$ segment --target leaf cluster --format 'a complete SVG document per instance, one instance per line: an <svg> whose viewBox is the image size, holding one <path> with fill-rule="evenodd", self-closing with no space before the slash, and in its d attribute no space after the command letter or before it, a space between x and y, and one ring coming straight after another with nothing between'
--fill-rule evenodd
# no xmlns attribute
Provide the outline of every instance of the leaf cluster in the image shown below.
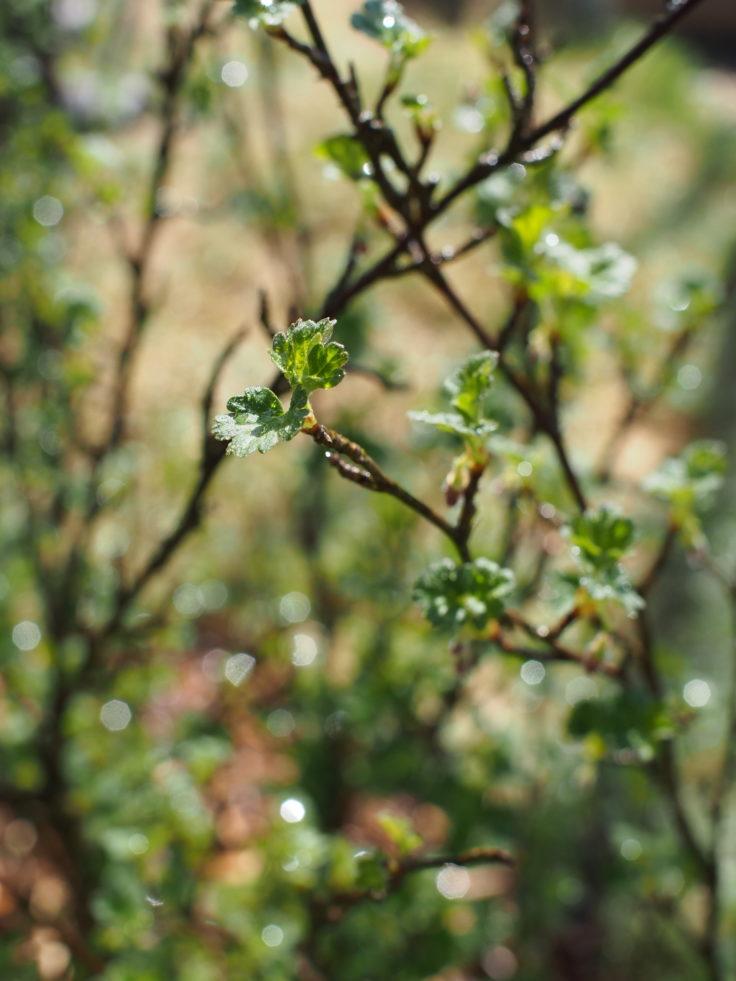
<svg viewBox="0 0 736 981"><path fill-rule="evenodd" d="M348 354L344 346L331 340L335 320L324 319L318 322L300 320L287 330L274 335L270 357L291 386L292 394L288 409L284 409L277 395L270 389L263 387L249 387L241 395L230 398L227 404L228 413L216 417L212 430L215 438L228 443L227 453L241 457L247 456L255 452L265 453L281 442L288 442L298 434L310 417L309 395L315 390L334 388L344 377Z"/></svg>
<svg viewBox="0 0 736 981"><path fill-rule="evenodd" d="M514 576L511 571L486 558L479 558L469 562L458 564L449 559L440 560L432 564L417 581L414 590L414 598L431 624L440 629L450 631L469 626L477 630L483 630L491 620L496 619L503 613L506 601L515 586Z"/></svg>

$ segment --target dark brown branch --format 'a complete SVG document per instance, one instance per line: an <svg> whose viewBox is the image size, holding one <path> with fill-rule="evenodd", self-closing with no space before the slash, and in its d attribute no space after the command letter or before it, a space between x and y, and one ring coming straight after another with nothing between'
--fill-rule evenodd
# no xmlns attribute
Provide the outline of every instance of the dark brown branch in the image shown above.
<svg viewBox="0 0 736 981"><path fill-rule="evenodd" d="M504 635L500 625L494 628L489 639L505 653L528 659L536 659L543 663L552 662L563 662L574 663L583 668L587 673L600 673L617 680L622 677L621 665L601 660L597 655L573 650L559 642L558 637L565 627L551 629L548 634L533 627L517 611L507 611L502 621L510 626L520 628L537 643L544 645L541 649L517 644Z"/></svg>
<svg viewBox="0 0 736 981"><path fill-rule="evenodd" d="M435 205L433 211L435 215L442 213L459 197L492 174L514 162L519 154L531 149L547 136L567 128L580 110L599 95L613 86L624 73L641 59L650 49L671 32L678 22L704 0L684 0L669 5L665 13L653 23L641 38L611 66L594 80L583 93L554 115L531 131L515 144L511 141L502 153L487 152L473 166Z"/></svg>
<svg viewBox="0 0 736 981"><path fill-rule="evenodd" d="M471 471L468 484L463 493L461 510L455 528L455 533L465 561L470 561L469 541L477 511L476 498L485 467L474 467Z"/></svg>
<svg viewBox="0 0 736 981"><path fill-rule="evenodd" d="M505 849L492 847L478 847L452 855L448 854L439 856L417 856L400 859L388 859L387 864L388 877L384 886L376 890L347 892L334 894L325 902L329 904L347 908L363 902L382 902L392 892L399 888L406 876L427 870L440 869L449 865L467 867L465 866L499 864L509 868L515 868L516 862L513 855Z"/></svg>
<svg viewBox="0 0 736 981"><path fill-rule="evenodd" d="M218 382L227 363L247 335L245 328L237 332L225 346L215 362L202 398L201 410L202 426L202 451L199 475L188 500L174 529L162 540L154 553L130 584L122 588L112 618L104 630L108 637L117 630L126 612L153 576L167 564L182 543L201 524L204 496L209 486L225 456L225 445L214 440L210 432L211 411Z"/></svg>
<svg viewBox="0 0 736 981"><path fill-rule="evenodd" d="M649 28L639 41L635 44L609 68L596 78L582 94L545 122L535 129L528 139L529 145L533 145L548 135L566 128L581 109L603 92L611 88L626 71L640 60L654 46L674 29L677 23L698 6L704 0L675 0L666 5L666 10Z"/></svg>
<svg viewBox="0 0 736 981"><path fill-rule="evenodd" d="M370 490L387 494L395 498L443 532L455 546L461 558L465 559L466 549L458 537L457 529L431 508L410 493L385 474L373 458L368 455L364 449L344 436L320 424L316 424L308 430L304 430L316 443L325 447L328 451L328 459L343 477ZM355 466L351 466L334 454L350 459Z"/></svg>

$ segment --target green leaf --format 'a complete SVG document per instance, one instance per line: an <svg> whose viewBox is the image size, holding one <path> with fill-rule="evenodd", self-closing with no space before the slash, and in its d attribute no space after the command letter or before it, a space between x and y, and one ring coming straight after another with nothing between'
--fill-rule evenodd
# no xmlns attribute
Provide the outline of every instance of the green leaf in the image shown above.
<svg viewBox="0 0 736 981"><path fill-rule="evenodd" d="M425 411L412 411L407 414L413 421L433 426L441 431L452 434L464 439L475 439L492 434L497 428L497 424L490 420L471 425L460 413L433 413Z"/></svg>
<svg viewBox="0 0 736 981"><path fill-rule="evenodd" d="M672 521L679 529L681 535L688 546L702 543L703 537L698 513L712 506L715 496L723 485L727 462L725 445L719 441L705 440L692 443L679 456L666 460L659 469L644 481L644 489L670 504Z"/></svg>
<svg viewBox="0 0 736 981"><path fill-rule="evenodd" d="M567 728L570 735L577 739L585 739L598 744L603 750L614 751L626 750L635 752L639 758L650 759L657 743L673 735L673 723L663 705L642 692L634 691L625 691L610 699L595 699L580 701L573 708L568 718Z"/></svg>
<svg viewBox="0 0 736 981"><path fill-rule="evenodd" d="M467 624L481 631L492 619L498 618L504 610L506 598L514 588L514 577L512 572L485 558L480 558L469 563L457 564L449 559L441 560L431 565L416 583L413 596L426 617L434 626L446 630L455 630Z"/></svg>
<svg viewBox="0 0 736 981"><path fill-rule="evenodd" d="M588 511L574 518L566 532L582 574L568 578L578 588L582 588L595 603L613 601L622 605L629 616L633 616L644 606L644 602L634 589L619 561L632 546L634 539L634 524L612 507L603 506L596 511Z"/></svg>
<svg viewBox="0 0 736 981"><path fill-rule="evenodd" d="M400 103L412 121L414 125L427 139L440 128L440 119L425 94L407 94L401 96Z"/></svg>
<svg viewBox="0 0 736 981"><path fill-rule="evenodd" d="M726 454L725 445L719 441L704 440L692 443L677 457L667 459L658 470L645 481L645 488L655 495L680 507L707 507L723 483L726 467Z"/></svg>
<svg viewBox="0 0 736 981"><path fill-rule="evenodd" d="M285 410L275 393L265 387L246 388L242 395L231 398L227 404L228 413L216 417L213 427L213 434L217 440L228 442L227 454L244 457L256 452L265 453L279 443L290 441L300 430L309 412L307 393L304 388L295 388L289 407Z"/></svg>
<svg viewBox="0 0 736 981"><path fill-rule="evenodd" d="M498 424L486 416L486 397L493 383L498 357L494 352L482 352L472 356L451 375L445 383L445 390L451 397L451 403L456 412L449 413L410 412L409 416L415 421L434 426L442 431L451 433L464 439L477 442L494 432Z"/></svg>
<svg viewBox="0 0 736 981"><path fill-rule="evenodd" d="M570 525L569 538L573 546L579 553L584 562L597 569L610 567L616 564L631 546L634 539L634 523L611 507L604 506L596 511L588 511L575 517Z"/></svg>
<svg viewBox="0 0 736 981"><path fill-rule="evenodd" d="M519 0L502 0L488 20L488 29L491 42L494 46L498 47L509 43L513 32L518 22L521 11Z"/></svg>
<svg viewBox="0 0 736 981"><path fill-rule="evenodd" d="M414 830L408 819L403 816L387 812L383 812L377 815L377 822L383 832L393 845L401 856L408 855L420 848L423 843L422 839Z"/></svg>
<svg viewBox="0 0 736 981"><path fill-rule="evenodd" d="M547 236L540 246L539 254L547 258L551 264L569 275L572 279L566 291L575 294L581 294L591 301L596 303L620 297L628 291L637 266L635 259L614 243L607 243L596 248L579 249L562 240L556 241L554 236Z"/></svg>
<svg viewBox="0 0 736 981"><path fill-rule="evenodd" d="M402 59L411 59L420 54L430 44L430 39L417 23L407 16L401 3L396 0L366 0L361 10L352 16L351 24L357 30L380 43L395 55Z"/></svg>
<svg viewBox="0 0 736 981"><path fill-rule="evenodd" d="M472 356L449 377L445 385L446 390L452 397L451 404L468 422L481 421L484 408L483 400L493 383L495 370L499 359L497 353L486 351Z"/></svg>
<svg viewBox="0 0 736 981"><path fill-rule="evenodd" d="M330 137L320 143L314 151L318 157L331 163L340 170L342 174L352 180L356 181L368 178L372 172L369 159L360 141L351 134L338 134Z"/></svg>
<svg viewBox="0 0 736 981"><path fill-rule="evenodd" d="M385 859L378 852L366 850L358 855L356 861L357 869L355 885L360 891L371 892L382 892L387 885L388 877Z"/></svg>
<svg viewBox="0 0 736 981"><path fill-rule="evenodd" d="M664 309L660 325L667 330L681 329L685 325L697 325L715 311L723 301L723 290L719 282L707 275L699 273L690 273L679 278L665 283L658 290L658 299Z"/></svg>
<svg viewBox="0 0 736 981"><path fill-rule="evenodd" d="M286 331L276 334L273 340L272 360L283 373L293 389L301 388L310 394L313 390L334 388L345 376L344 367L348 360L348 353L342 344L330 340L335 324L334 320L324 319L318 322L300 320Z"/></svg>
<svg viewBox="0 0 736 981"><path fill-rule="evenodd" d="M584 591L595 604L600 604L612 602L622 606L629 618L635 618L637 614L645 605L643 598L637 593L625 571L618 566L607 570L598 570L593 573L577 577L574 581L576 586Z"/></svg>
<svg viewBox="0 0 736 981"><path fill-rule="evenodd" d="M247 19L251 28L256 29L260 27L275 27L281 25L286 18L292 13L295 8L301 5L301 0L235 0L234 13Z"/></svg>

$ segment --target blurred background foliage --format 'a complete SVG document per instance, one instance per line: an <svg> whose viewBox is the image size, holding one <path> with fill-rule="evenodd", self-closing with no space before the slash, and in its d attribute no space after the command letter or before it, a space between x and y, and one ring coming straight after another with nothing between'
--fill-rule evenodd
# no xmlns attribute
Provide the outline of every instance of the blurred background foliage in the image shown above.
<svg viewBox="0 0 736 981"><path fill-rule="evenodd" d="M184 52L197 9L185 1L5 0L0 11L0 349L4 400L0 500L0 973L9 979L101 976L112 981L166 978L503 979L694 979L708 976L680 926L703 917L703 889L649 780L631 761L658 725L629 704L611 710L612 683L572 665L539 670L489 653L451 714L441 710L454 670L446 639L431 632L411 604L411 586L440 548L435 534L392 500L340 483L306 439L261 459L224 463L166 561L149 566L186 507L213 451L201 419L229 394L270 377L259 292L277 329L317 309L336 276L363 205L323 143L340 129L331 95L304 65L215 6L211 27ZM733 281L736 79L681 41L670 40L584 113L566 155L585 194L593 240L620 242L640 263L629 295L595 312L595 331L572 336L567 418L577 462L594 470L635 385L643 392L689 309L682 282L714 282L722 296ZM438 404L441 381L473 347L442 303L419 281L404 277L381 285L345 310L337 330L358 369L319 407L421 497L439 500L449 444L410 425L405 411ZM652 600L670 695L689 718L679 752L688 800L698 801L720 746L731 660L729 614L716 585L691 561L674 558ZM733 446L733 310L695 318L686 353L651 410L625 434L607 495L626 508L638 497L633 485L695 436L718 436ZM443 126L430 164L439 174L456 173L504 119L497 77L488 67L485 5L471 5L448 26L418 2L411 11L434 31L432 52L412 66L409 91L426 92ZM494 472L479 495L481 551L494 555L536 520L522 492L530 461L540 495L563 512L568 505L547 447L537 442ZM601 8L605 32L576 38L569 21L551 25L549 37L568 42L541 70L546 100L558 106L636 36L636 26ZM386 883L383 855L447 854L491 843L523 857L517 868L443 866L406 875L382 902L339 899ZM498 246L489 243L452 272L486 322L499 326L506 292ZM366 89L379 87L381 65L372 47L348 27L352 4L325 0L317 4L336 49L354 59ZM706 522L715 558L727 564L736 538L730 483ZM732 832L724 846L726 969L735 972L736 889ZM441 231L455 241L498 205L487 186L464 211L442 220ZM241 327L247 332L205 399L217 356ZM642 549L661 524L662 510L649 502L641 520ZM518 407L501 391L496 409L518 427ZM534 554L520 549L517 574L534 581ZM548 617L556 587L550 575L537 608ZM130 590L141 569L151 572L139 592ZM410 131L396 106L397 130Z"/></svg>

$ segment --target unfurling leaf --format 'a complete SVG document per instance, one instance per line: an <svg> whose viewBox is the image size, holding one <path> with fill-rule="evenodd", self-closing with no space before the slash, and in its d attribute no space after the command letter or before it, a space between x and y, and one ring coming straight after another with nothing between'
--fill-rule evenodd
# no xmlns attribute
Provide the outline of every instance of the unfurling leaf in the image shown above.
<svg viewBox="0 0 736 981"><path fill-rule="evenodd" d="M569 538L574 548L578 550L583 561L596 569L608 568L616 564L631 546L634 539L634 529L633 522L612 508L605 506L596 511L589 511L574 518L570 525Z"/></svg>
<svg viewBox="0 0 736 981"><path fill-rule="evenodd" d="M276 27L282 24L288 15L297 7L301 5L301 0L235 0L234 13L247 19L251 28L255 29L261 27Z"/></svg>
<svg viewBox="0 0 736 981"><path fill-rule="evenodd" d="M498 362L498 355L494 352L485 351L472 356L449 377L445 385L446 390L452 397L451 404L464 418L471 422L481 419L484 411L484 398L490 389L494 379L494 372Z"/></svg>
<svg viewBox="0 0 736 981"><path fill-rule="evenodd" d="M316 148L316 155L334 165L345 177L355 181L365 179L371 175L371 166L367 155L360 141L354 136L350 134L336 134L322 141Z"/></svg>
<svg viewBox="0 0 736 981"><path fill-rule="evenodd" d="M227 453L245 457L254 452L264 453L279 443L291 440L302 429L310 415L309 395L313 390L332 388L342 380L348 355L343 345L330 340L335 321L326 319L319 322L299 321L273 338L272 360L283 373L292 388L292 397L289 407L285 410L276 394L268 388L247 388L242 395L231 398L227 404L228 414L217 416L212 430L215 438L229 443Z"/></svg>
<svg viewBox="0 0 736 981"><path fill-rule="evenodd" d="M645 487L652 493L676 506L683 507L707 506L722 485L726 468L725 445L718 441L696 441L686 448L679 457L668 458L658 470L645 481Z"/></svg>
<svg viewBox="0 0 736 981"><path fill-rule="evenodd" d="M590 745L605 752L627 751L636 753L640 758L651 759L657 743L672 736L674 727L672 719L662 704L642 692L625 691L609 699L584 700L577 703L571 711L567 725L568 731L573 738L588 740Z"/></svg>
<svg viewBox="0 0 736 981"><path fill-rule="evenodd" d="M366 0L361 10L352 16L351 23L354 28L369 37L378 41L394 55L404 60L416 57L429 45L430 39L418 24L405 14L402 4L394 0Z"/></svg>
<svg viewBox="0 0 736 981"><path fill-rule="evenodd" d="M465 440L476 443L495 431L497 427L496 422L487 416L486 397L492 385L498 356L491 352L482 352L471 357L452 374L445 383L445 389L451 397L451 405L457 411L444 413L414 412L408 413L414 421L431 425L443 431L457 435Z"/></svg>
<svg viewBox="0 0 736 981"><path fill-rule="evenodd" d="M348 360L348 352L342 344L330 340L335 324L335 320L325 319L318 322L300 320L286 331L276 334L273 340L272 360L283 373L293 389L301 388L308 394L315 390L334 388L345 376L344 367Z"/></svg>
<svg viewBox="0 0 736 981"><path fill-rule="evenodd" d="M216 439L228 442L227 454L244 457L256 452L265 453L279 443L290 441L300 430L309 412L307 393L303 388L295 388L289 407L285 410L275 393L265 387L247 388L242 395L231 398L227 404L228 413L216 417L212 432Z"/></svg>
<svg viewBox="0 0 736 981"><path fill-rule="evenodd" d="M680 456L666 460L659 469L645 481L644 486L647 491L669 503L671 510L671 518L688 547L703 545L704 538L698 513L709 507L723 484L726 467L726 453L724 444L719 441L704 440L691 443Z"/></svg>
<svg viewBox="0 0 736 981"><path fill-rule="evenodd" d="M383 832L397 851L399 855L404 856L412 853L422 846L423 840L414 830L409 820L405 816L382 811L377 817L377 822Z"/></svg>
<svg viewBox="0 0 736 981"><path fill-rule="evenodd" d="M419 604L425 616L434 626L447 630L458 629L467 624L480 630L503 613L506 599L515 586L513 572L484 557L458 565L449 559L444 559L432 564L415 584L414 598Z"/></svg>
<svg viewBox="0 0 736 981"><path fill-rule="evenodd" d="M488 29L491 42L496 47L510 43L513 32L518 23L521 11L519 0L502 0L488 20Z"/></svg>
<svg viewBox="0 0 736 981"><path fill-rule="evenodd" d="M497 427L496 423L490 420L486 420L481 423L471 425L458 413L432 413L424 411L413 411L408 414L411 419L417 422L433 426L441 431L453 434L463 438L475 438L489 435L495 431Z"/></svg>
<svg viewBox="0 0 736 981"><path fill-rule="evenodd" d="M612 601L621 604L629 616L634 616L644 605L644 601L634 589L625 570L620 566L619 561L630 548L634 540L634 524L613 508L604 506L596 511L587 511L573 519L567 531L574 555L581 570L581 575L570 577L576 586L583 590L591 600L597 603Z"/></svg>

